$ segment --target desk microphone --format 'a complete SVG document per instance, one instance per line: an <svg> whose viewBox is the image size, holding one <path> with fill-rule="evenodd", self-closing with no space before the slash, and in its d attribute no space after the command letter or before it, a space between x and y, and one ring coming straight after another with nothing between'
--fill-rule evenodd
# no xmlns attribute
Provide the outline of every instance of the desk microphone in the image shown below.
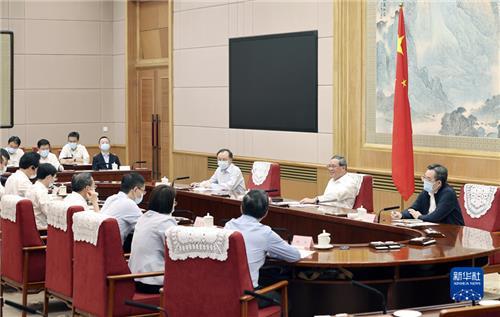
<svg viewBox="0 0 500 317"><path fill-rule="evenodd" d="M277 305L281 305L280 301L277 301L279 300L267 296L262 294L257 293L253 291L248 290L244 290L244 294L247 295L249 295L259 299L273 303Z"/></svg>
<svg viewBox="0 0 500 317"><path fill-rule="evenodd" d="M357 281L350 279L352 280L350 280L352 284L358 287L363 288L377 295L381 298L381 304L383 311L384 316L387 312L386 307L386 299L383 293L376 289L361 282Z"/></svg>
<svg viewBox="0 0 500 317"><path fill-rule="evenodd" d="M132 169L134 169L134 166L137 164L144 164L148 162L144 160L139 160L141 161L135 161L132 165Z"/></svg>
<svg viewBox="0 0 500 317"><path fill-rule="evenodd" d="M318 205L323 205L332 207L336 207L337 206L328 205L325 203L336 202L339 200L337 199L330 199L332 200L319 201L315 204Z"/></svg>
<svg viewBox="0 0 500 317"><path fill-rule="evenodd" d="M173 188L175 188L174 185L177 180L183 180L188 179L191 177L189 176L180 176L182 177L178 177L173 180L171 186Z"/></svg>
<svg viewBox="0 0 500 317"><path fill-rule="evenodd" d="M43 312L37 310L33 308L26 306L20 304L9 300L5 300L4 303L9 306L13 307L19 310L32 314L41 315L39 316L44 316Z"/></svg>
<svg viewBox="0 0 500 317"><path fill-rule="evenodd" d="M380 218L381 212L386 211L399 209L400 208L399 204L398 206L384 207L386 208L381 209L377 212L375 221L378 223L380 223Z"/></svg>
<svg viewBox="0 0 500 317"><path fill-rule="evenodd" d="M268 190L263 190L267 193L277 192L279 190L277 189L266 189Z"/></svg>

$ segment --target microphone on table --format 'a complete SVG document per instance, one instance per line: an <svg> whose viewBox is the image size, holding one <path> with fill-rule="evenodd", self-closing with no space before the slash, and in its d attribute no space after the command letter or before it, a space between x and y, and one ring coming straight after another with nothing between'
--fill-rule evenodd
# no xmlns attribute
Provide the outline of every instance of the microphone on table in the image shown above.
<svg viewBox="0 0 500 317"><path fill-rule="evenodd" d="M244 290L244 294L247 295L249 295L262 300L266 301L271 302L277 305L281 305L280 301L279 301L276 299L266 296L262 294L257 293L253 291L248 290Z"/></svg>
<svg viewBox="0 0 500 317"><path fill-rule="evenodd" d="M350 279L351 283L356 286L367 290L374 294L375 294L381 298L381 303L382 309L384 316L387 312L386 305L386 299L384 294L375 288L361 282Z"/></svg>
<svg viewBox="0 0 500 317"><path fill-rule="evenodd" d="M322 205L334 207L336 206L329 205L326 203L336 202L339 200L337 199L330 199L332 200L319 201L315 204L318 205Z"/></svg>
<svg viewBox="0 0 500 317"><path fill-rule="evenodd" d="M144 160L138 160L140 161L135 161L132 165L132 169L135 169L134 165L135 166L137 164L144 164L148 162Z"/></svg>
<svg viewBox="0 0 500 317"><path fill-rule="evenodd" d="M277 189L266 189L268 190L263 190L267 193L277 192L279 190Z"/></svg>
<svg viewBox="0 0 500 317"><path fill-rule="evenodd" d="M274 202L282 202L283 200L283 198L273 197L271 197L271 201ZM270 193L278 192L278 189L268 189L263 191L265 191L265 192L269 194Z"/></svg>
<svg viewBox="0 0 500 317"><path fill-rule="evenodd" d="M176 181L181 180L189 179L191 177L189 176L180 176L182 177L178 177L173 180L171 186L173 188L175 188L174 185Z"/></svg>
<svg viewBox="0 0 500 317"><path fill-rule="evenodd" d="M9 306L13 307L17 309L31 314L35 314L39 315L44 316L43 312L40 311L30 307L26 306L20 304L9 300L5 300L4 303Z"/></svg>
<svg viewBox="0 0 500 317"><path fill-rule="evenodd" d="M125 300L125 305L131 306L148 310L158 312L163 312L166 317L167 315L167 314L166 310L159 306L152 305L148 304L145 304L141 302L130 300Z"/></svg>
<svg viewBox="0 0 500 317"><path fill-rule="evenodd" d="M400 208L400 206L398 205L396 206L386 207L382 209L381 209L377 212L375 221L378 223L380 223L380 216L383 211L395 210Z"/></svg>

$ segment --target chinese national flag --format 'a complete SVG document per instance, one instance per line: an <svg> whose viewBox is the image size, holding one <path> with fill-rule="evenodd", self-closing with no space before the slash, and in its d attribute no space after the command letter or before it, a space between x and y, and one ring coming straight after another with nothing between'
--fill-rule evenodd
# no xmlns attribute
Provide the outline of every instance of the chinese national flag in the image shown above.
<svg viewBox="0 0 500 317"><path fill-rule="evenodd" d="M399 23L398 27L396 77L394 99L394 110L392 140L392 179L397 189L404 200L408 200L414 191L414 167L412 137L412 128L410 106L408 96L408 74L407 51L403 10L401 5L399 12Z"/></svg>

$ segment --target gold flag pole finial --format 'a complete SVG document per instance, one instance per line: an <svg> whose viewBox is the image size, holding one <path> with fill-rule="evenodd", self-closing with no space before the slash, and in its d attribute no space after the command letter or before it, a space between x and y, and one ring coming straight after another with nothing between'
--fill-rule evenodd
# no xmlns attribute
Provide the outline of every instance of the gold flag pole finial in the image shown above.
<svg viewBox="0 0 500 317"><path fill-rule="evenodd" d="M401 1L399 5L402 9L403 6L403 1Z"/></svg>

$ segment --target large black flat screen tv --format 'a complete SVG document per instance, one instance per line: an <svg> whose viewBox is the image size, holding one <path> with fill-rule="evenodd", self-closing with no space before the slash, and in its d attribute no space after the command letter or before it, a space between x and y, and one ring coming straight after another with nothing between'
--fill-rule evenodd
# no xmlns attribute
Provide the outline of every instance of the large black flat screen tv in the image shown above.
<svg viewBox="0 0 500 317"><path fill-rule="evenodd" d="M317 103L317 31L302 32L238 38L232 38L229 42L229 70L230 128L247 129L313 132L318 132Z"/></svg>

